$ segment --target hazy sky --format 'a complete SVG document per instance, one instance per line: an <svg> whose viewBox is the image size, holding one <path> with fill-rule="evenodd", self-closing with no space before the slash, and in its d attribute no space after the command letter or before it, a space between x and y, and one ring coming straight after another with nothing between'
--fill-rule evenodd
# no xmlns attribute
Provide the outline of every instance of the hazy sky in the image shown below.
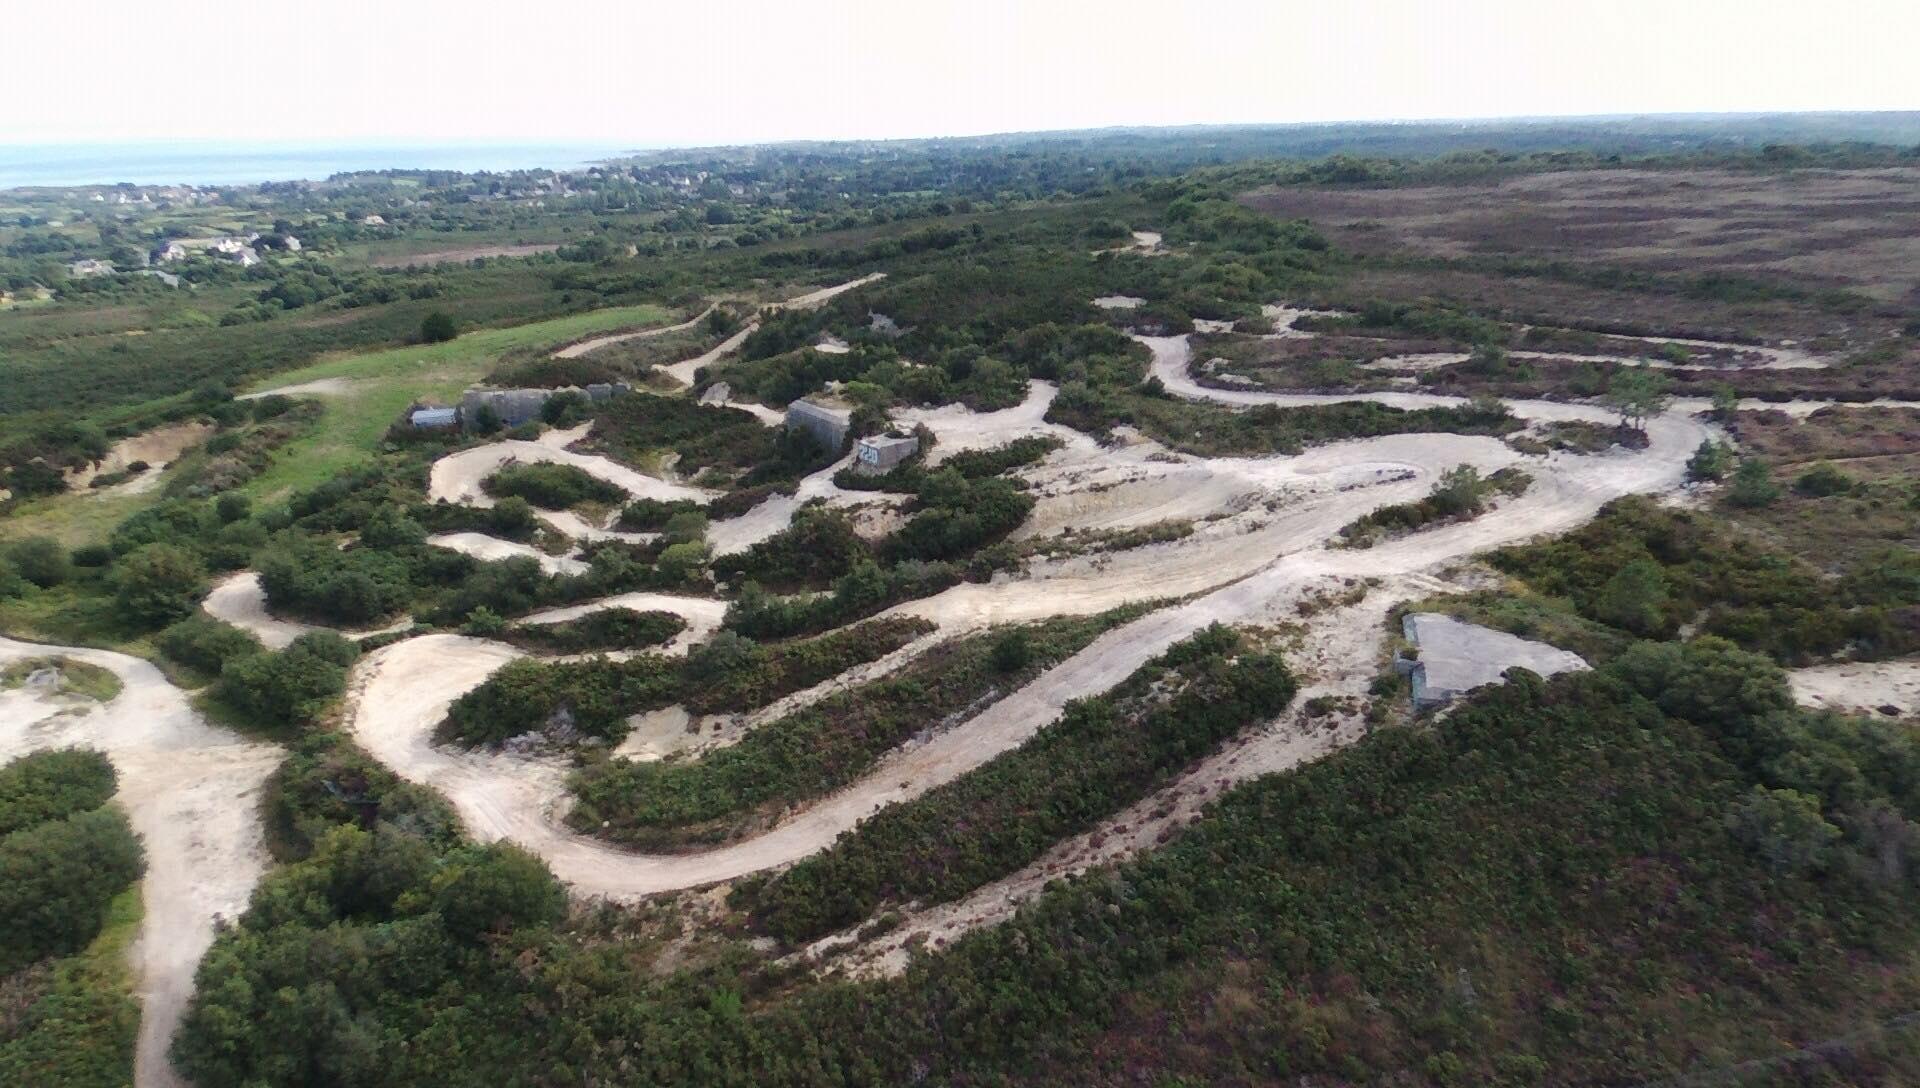
<svg viewBox="0 0 1920 1088"><path fill-rule="evenodd" d="M180 138L322 142L519 142L659 146L796 138L946 135L1089 126L1649 112L1920 108L1920 0L1096 0L837 0L173 0L7 0L0 34L0 143Z"/></svg>

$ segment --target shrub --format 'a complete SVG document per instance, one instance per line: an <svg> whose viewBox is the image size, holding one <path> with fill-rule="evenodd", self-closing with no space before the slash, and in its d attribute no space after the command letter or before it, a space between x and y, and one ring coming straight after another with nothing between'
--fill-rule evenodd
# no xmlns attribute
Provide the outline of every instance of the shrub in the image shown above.
<svg viewBox="0 0 1920 1088"><path fill-rule="evenodd" d="M143 867L142 850L124 815L113 808L98 808L38 824L0 839L0 917L7 919L9 939L0 943L0 976L46 956L73 953L84 947L102 928L111 899L137 879Z"/></svg>
<svg viewBox="0 0 1920 1088"><path fill-rule="evenodd" d="M215 690L218 697L262 725L275 729L309 724L345 689L347 668L358 651L344 639L330 631L304 634L283 650L229 659L224 665Z"/></svg>
<svg viewBox="0 0 1920 1088"><path fill-rule="evenodd" d="M158 626L192 615L207 590L204 567L190 552L170 544L155 543L142 546L125 555L114 568L115 601L123 614L145 626Z"/></svg>
<svg viewBox="0 0 1920 1088"><path fill-rule="evenodd" d="M1829 463L1821 462L1803 473L1795 482L1795 489L1803 494L1818 497L1827 497L1847 493L1856 485L1854 480Z"/></svg>
<svg viewBox="0 0 1920 1088"><path fill-rule="evenodd" d="M1731 505L1744 508L1757 508L1769 505L1779 497L1780 490L1773 480L1770 469L1764 461L1754 457L1748 457L1741 460L1727 493L1727 500Z"/></svg>
<svg viewBox="0 0 1920 1088"><path fill-rule="evenodd" d="M495 497L517 497L542 508L560 510L591 502L609 504L621 502L628 496L624 490L598 478L573 465L545 462L508 464L483 482L483 490Z"/></svg>
<svg viewBox="0 0 1920 1088"><path fill-rule="evenodd" d="M66 550L58 541L49 537L35 536L20 539L7 546L6 554L15 572L27 581L41 588L50 588L66 581L72 574L72 563Z"/></svg>
<svg viewBox="0 0 1920 1088"><path fill-rule="evenodd" d="M263 652L263 647L257 638L250 633L230 624L205 616L194 616L174 624L160 632L156 639L156 646L168 659L210 675L218 675L228 660Z"/></svg>
<svg viewBox="0 0 1920 1088"><path fill-rule="evenodd" d="M96 751L72 748L42 751L23 756L0 767L0 838L42 823L62 819L100 807L110 800L117 788L117 776L108 758Z"/></svg>
<svg viewBox="0 0 1920 1088"><path fill-rule="evenodd" d="M433 311L423 318L420 329L420 339L428 344L449 341L459 335L455 321L451 315L443 311Z"/></svg>

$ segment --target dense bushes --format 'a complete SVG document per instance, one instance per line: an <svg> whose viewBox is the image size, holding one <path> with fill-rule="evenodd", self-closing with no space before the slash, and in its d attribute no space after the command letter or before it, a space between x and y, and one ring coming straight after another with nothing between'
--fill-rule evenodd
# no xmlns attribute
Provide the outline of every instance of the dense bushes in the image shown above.
<svg viewBox="0 0 1920 1088"><path fill-rule="evenodd" d="M1278 655L1248 651L1237 634L1217 626L1191 637L1145 665L1111 693L1070 703L1061 717L1024 744L911 801L889 806L842 835L829 850L803 860L764 887L737 895L766 930L789 942L808 940L865 919L884 901L946 902L1028 863L1057 841L1138 799L1226 738L1279 713L1293 697L1295 682Z"/></svg>
<svg viewBox="0 0 1920 1088"><path fill-rule="evenodd" d="M786 694L803 690L852 668L879 659L936 628L934 624L916 617L892 617L868 622L812 638L762 647L730 631L723 631L689 653L684 668L682 704L695 713L742 711L765 705Z"/></svg>
<svg viewBox="0 0 1920 1088"><path fill-rule="evenodd" d="M821 505L811 505L796 511L788 527L744 550L715 559L711 567L717 576L729 579L744 577L779 590L823 586L847 574L858 561L871 556L871 549L855 531L850 517L844 512Z"/></svg>
<svg viewBox="0 0 1920 1088"><path fill-rule="evenodd" d="M366 626L406 608L416 595L415 585L427 548L406 552L371 547L339 549L318 538L301 537L286 540L262 554L256 562L263 590L273 610L348 627ZM459 558L448 562L463 568L472 564Z"/></svg>
<svg viewBox="0 0 1920 1088"><path fill-rule="evenodd" d="M961 558L1003 538L1022 523L1036 502L1011 481L994 478L970 481L958 472L943 469L928 474L920 487L912 518L885 541L882 552L891 562L911 561L934 562Z"/></svg>
<svg viewBox="0 0 1920 1088"><path fill-rule="evenodd" d="M613 760L587 767L574 778L573 789L579 800L567 819L577 829L648 847L725 839L742 831L768 809L821 795L859 778L877 759L912 735L979 705L994 693L1015 690L1038 672L1082 649L1103 631L1138 614L1131 608L1086 618L1057 619L1031 626L1028 662L1018 671L1004 672L994 666L998 632L982 633L936 647L901 670L756 728L737 743L689 762L647 763Z"/></svg>
<svg viewBox="0 0 1920 1088"><path fill-rule="evenodd" d="M1873 555L1846 577L1835 579L1697 513L1665 509L1648 499L1628 498L1609 505L1591 524L1554 540L1499 550L1491 558L1496 567L1523 578L1542 594L1567 599L1579 614L1648 637L1669 638L1686 622L1784 662L1800 662L1849 650L1860 656L1883 657L1920 645L1920 627L1909 613L1920 601L1920 579L1898 577L1901 561L1892 556Z"/></svg>
<svg viewBox="0 0 1920 1088"><path fill-rule="evenodd" d="M679 702L697 714L750 709L887 654L931 628L923 621L905 618L874 622L809 640L764 647L726 631L678 661L651 654L620 661L603 658L571 662L513 661L452 703L438 733L443 739L470 745L497 743L519 735L544 731L550 739L563 742L582 736L615 741L625 734L628 716Z"/></svg>
<svg viewBox="0 0 1920 1088"><path fill-rule="evenodd" d="M818 632L874 614L898 602L932 594L961 580L961 571L951 564L904 562L886 568L868 559L856 561L846 574L834 580L828 593L782 597L769 595L749 581L726 612L725 627L755 639L777 639Z"/></svg>
<svg viewBox="0 0 1920 1088"><path fill-rule="evenodd" d="M623 649L642 649L667 643L686 628L686 623L678 614L661 611L639 611L628 608L605 608L575 619L550 623L523 623L504 629L492 637L531 649L562 653L577 653Z"/></svg>
<svg viewBox="0 0 1920 1088"><path fill-rule="evenodd" d="M670 703L677 692L677 664L652 654L623 661L599 658L575 662L543 662L531 659L514 660L452 703L438 733L440 739L470 745L497 743L527 733L549 731L561 741L575 735L614 740L623 735L628 715Z"/></svg>
<svg viewBox="0 0 1920 1088"><path fill-rule="evenodd" d="M283 650L229 658L222 667L214 695L258 725L277 731L312 723L345 689L347 670L359 652L351 642L332 632L318 631L300 635Z"/></svg>
<svg viewBox="0 0 1920 1088"><path fill-rule="evenodd" d="M114 774L105 758L94 752L68 751L32 755L0 768L0 917L7 919L7 938L0 942L0 977L48 956L77 953L99 933L113 898L137 879L143 869L142 850L123 813L104 806L114 790Z"/></svg>
<svg viewBox="0 0 1920 1088"><path fill-rule="evenodd" d="M118 778L106 757L95 751L79 749L60 749L31 753L0 767L0 838L38 824L60 820L101 807L114 795Z"/></svg>
<svg viewBox="0 0 1920 1088"><path fill-rule="evenodd" d="M165 628L156 636L155 643L160 652L171 661L211 676L217 676L226 662L232 659L262 652L263 646L254 635L230 624L204 616L193 616Z"/></svg>
<svg viewBox="0 0 1920 1088"><path fill-rule="evenodd" d="M487 494L497 497L517 497L544 509L563 510L587 503L614 504L627 498L625 490L598 478L573 465L544 462L520 464L509 464L484 480L482 485Z"/></svg>
<svg viewBox="0 0 1920 1088"><path fill-rule="evenodd" d="M496 934L530 942L565 916L566 894L537 858L508 843L440 850L412 835L341 827L325 835L310 858L267 875L238 926L222 935L200 966L194 998L171 1054L179 1070L203 1088L236 1088L258 1084L398 1084L422 1073L379 1019L361 1012L378 1003L395 1010L462 988L491 971ZM445 1083L476 1084L503 1074L497 1062L471 1054L446 1068ZM438 1028L411 1032L419 1044L443 1031L465 1032L450 1014ZM268 1035L281 1041L261 1046Z"/></svg>
<svg viewBox="0 0 1920 1088"><path fill-rule="evenodd" d="M337 732L313 732L299 739L266 784L262 812L269 847L281 862L306 859L331 828L349 825L412 836L438 848L451 848L459 840L459 820L445 801L433 790L406 782Z"/></svg>
<svg viewBox="0 0 1920 1088"><path fill-rule="evenodd" d="M192 553L170 544L155 543L141 546L122 556L114 565L113 576L116 603L122 614L138 623L150 626L161 626L191 615L208 589L204 567Z"/></svg>

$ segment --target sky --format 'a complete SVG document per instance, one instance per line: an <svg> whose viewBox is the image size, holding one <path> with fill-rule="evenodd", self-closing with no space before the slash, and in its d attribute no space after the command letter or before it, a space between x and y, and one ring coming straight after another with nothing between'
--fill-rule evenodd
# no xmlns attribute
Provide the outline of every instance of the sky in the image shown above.
<svg viewBox="0 0 1920 1088"><path fill-rule="evenodd" d="M812 138L914 137L1108 126L1681 112L1920 109L1920 0L1058 0L702 0L177 0L10 0L0 24L0 144L192 139L327 144L522 143L662 147Z"/></svg>

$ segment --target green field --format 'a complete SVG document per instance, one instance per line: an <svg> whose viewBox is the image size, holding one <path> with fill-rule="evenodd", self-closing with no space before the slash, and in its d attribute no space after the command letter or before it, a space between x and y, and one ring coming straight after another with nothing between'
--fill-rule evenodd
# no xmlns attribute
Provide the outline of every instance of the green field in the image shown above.
<svg viewBox="0 0 1920 1088"><path fill-rule="evenodd" d="M329 378L353 382L350 392L321 398L326 410L312 431L276 453L272 466L243 489L257 497L279 496L318 483L370 458L385 432L410 402L419 399L449 402L484 375L501 352L551 343L557 346L599 331L660 323L672 315L663 306L646 304L612 308L506 328L478 330L442 344L417 346L346 356L275 375L259 387L276 388Z"/></svg>

